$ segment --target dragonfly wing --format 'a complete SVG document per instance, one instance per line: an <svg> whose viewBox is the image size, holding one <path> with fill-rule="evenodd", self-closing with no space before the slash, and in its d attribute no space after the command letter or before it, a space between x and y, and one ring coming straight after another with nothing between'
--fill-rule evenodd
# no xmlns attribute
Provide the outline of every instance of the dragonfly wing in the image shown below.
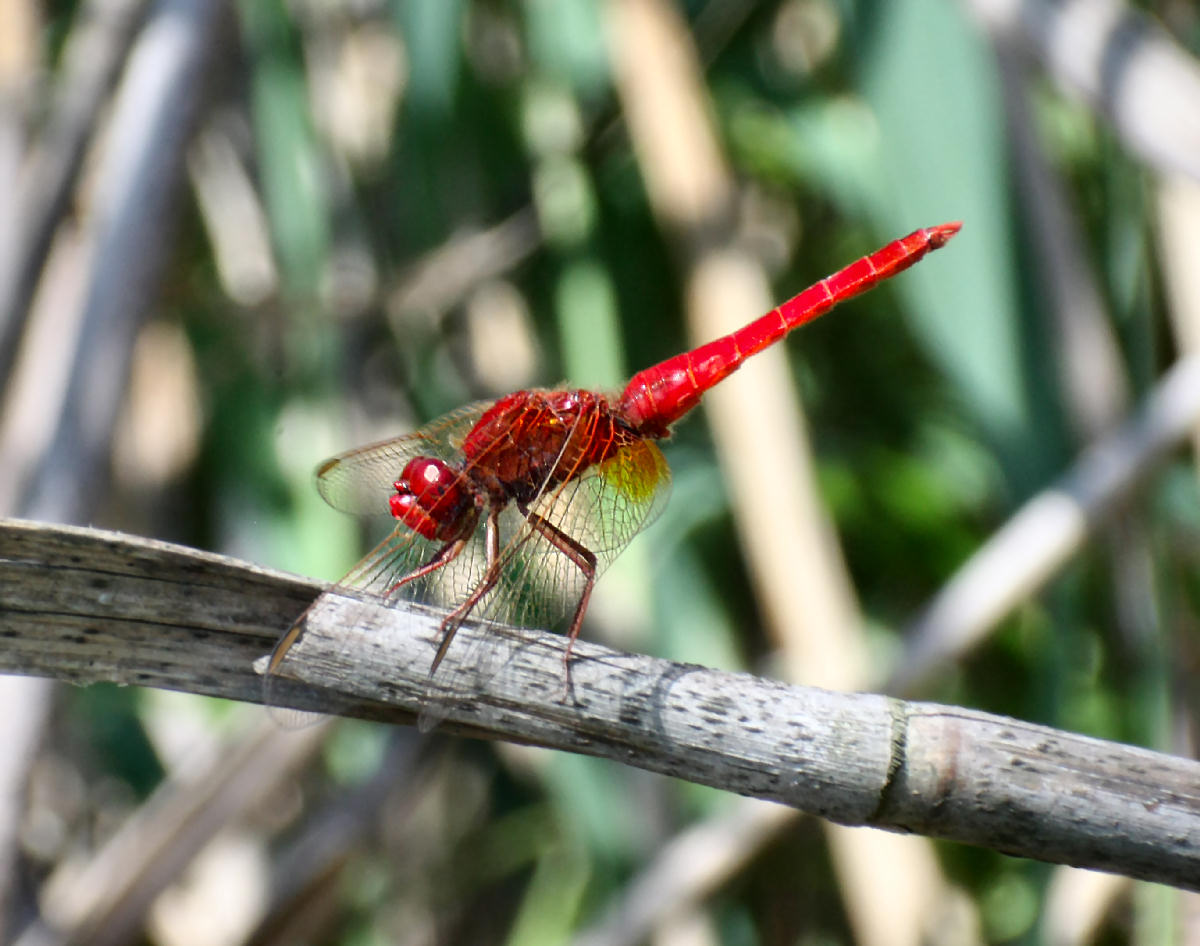
<svg viewBox="0 0 1200 946"><path fill-rule="evenodd" d="M529 512L547 521L596 555L598 576L637 534L661 513L670 492L670 472L664 456L654 443L638 439L630 442L606 461L565 477L556 470L528 506ZM500 518L500 578L494 590L476 607L475 616L510 625L549 628L574 611L587 581L580 569L531 524L513 505L504 510Z"/></svg>
<svg viewBox="0 0 1200 946"><path fill-rule="evenodd" d="M394 484L409 461L418 456L427 456L452 462L461 459L460 443L492 402L479 402L449 413L412 433L355 449L326 460L316 470L317 491L328 504L342 511L359 515L389 515L389 497L395 492Z"/></svg>
<svg viewBox="0 0 1200 946"><path fill-rule="evenodd" d="M563 515L564 530L594 550L607 566L637 534L657 519L664 509L670 495L671 475L666 459L657 445L649 440L637 440L629 444L582 479L583 496L577 499L572 497Z"/></svg>
<svg viewBox="0 0 1200 946"><path fill-rule="evenodd" d="M597 556L597 575L601 574L638 534L662 512L670 492L670 471L664 456L653 442L636 439L603 463L592 466L565 482L545 491L530 507L530 512L543 518ZM584 590L586 579L582 571L543 536L532 529L533 535L513 549L509 583L514 600L524 602L519 623L548 627L573 611Z"/></svg>

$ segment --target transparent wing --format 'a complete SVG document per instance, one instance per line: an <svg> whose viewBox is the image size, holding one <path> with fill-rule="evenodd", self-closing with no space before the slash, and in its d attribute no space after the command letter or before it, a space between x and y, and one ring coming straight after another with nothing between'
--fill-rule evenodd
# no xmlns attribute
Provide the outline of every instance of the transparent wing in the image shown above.
<svg viewBox="0 0 1200 946"><path fill-rule="evenodd" d="M605 462L590 467L542 491L528 509L595 554L598 577L639 532L660 514L670 493L670 470L659 448L653 442L633 440ZM551 628L573 612L582 594L586 578L580 569L515 509L509 516L510 539L500 552L502 575L497 589L485 602L487 618L518 626Z"/></svg>
<svg viewBox="0 0 1200 946"><path fill-rule="evenodd" d="M460 446L462 441L492 402L478 402L447 414L412 433L355 449L326 460L316 469L317 490L327 503L338 510L359 515L388 515L388 499L394 491L393 485L409 460L417 456L428 456L448 461L461 460Z"/></svg>

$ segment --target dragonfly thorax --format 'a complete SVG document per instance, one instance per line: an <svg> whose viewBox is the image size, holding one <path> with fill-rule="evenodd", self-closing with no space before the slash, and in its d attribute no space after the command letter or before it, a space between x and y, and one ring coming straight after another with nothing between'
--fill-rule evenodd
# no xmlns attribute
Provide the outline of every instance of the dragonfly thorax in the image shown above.
<svg viewBox="0 0 1200 946"><path fill-rule="evenodd" d="M428 539L436 541L451 541L463 532L468 520L474 513L474 493L459 472L443 460L429 457L415 457L406 465L400 477L394 484L395 492L389 499L390 514L409 528Z"/></svg>

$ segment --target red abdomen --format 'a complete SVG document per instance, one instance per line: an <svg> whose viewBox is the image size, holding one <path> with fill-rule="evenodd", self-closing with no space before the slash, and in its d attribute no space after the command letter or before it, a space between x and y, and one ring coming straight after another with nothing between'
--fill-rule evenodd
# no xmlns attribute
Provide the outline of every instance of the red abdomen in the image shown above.
<svg viewBox="0 0 1200 946"><path fill-rule="evenodd" d="M836 305L859 294L915 264L929 252L943 246L962 226L956 222L918 230L855 262L819 282L739 330L639 372L629 382L618 403L617 414L632 429L647 437L664 437L670 426L696 406L702 395L742 365L746 359L780 340L794 329L822 315Z"/></svg>

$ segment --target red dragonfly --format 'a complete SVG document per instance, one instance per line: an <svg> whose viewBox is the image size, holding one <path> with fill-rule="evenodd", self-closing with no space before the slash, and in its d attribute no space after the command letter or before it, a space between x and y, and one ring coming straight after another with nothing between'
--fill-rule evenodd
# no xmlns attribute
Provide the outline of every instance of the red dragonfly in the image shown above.
<svg viewBox="0 0 1200 946"><path fill-rule="evenodd" d="M670 427L698 404L702 395L752 356L846 300L907 269L956 234L962 224L954 222L915 231L840 270L737 331L637 373L618 397L579 389L525 390L459 409L410 434L351 451L326 461L316 470L319 493L333 507L356 514L388 514L396 521L392 532L345 577L341 585L366 590L387 599L402 597L434 603L446 611L429 676L438 669L459 627L473 613L520 626L549 626L570 610L565 665L580 630L596 577L662 509L669 489L669 467L655 442L668 436ZM278 642L266 672L273 675L302 632L303 616Z"/></svg>

